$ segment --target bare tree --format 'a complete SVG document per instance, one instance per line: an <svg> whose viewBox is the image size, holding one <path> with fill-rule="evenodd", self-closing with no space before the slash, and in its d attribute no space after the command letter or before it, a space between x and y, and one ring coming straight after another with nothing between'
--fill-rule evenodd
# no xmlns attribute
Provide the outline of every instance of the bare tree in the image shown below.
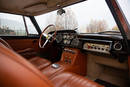
<svg viewBox="0 0 130 87"><path fill-rule="evenodd" d="M113 27L112 30L119 31L119 29L117 25Z"/></svg>
<svg viewBox="0 0 130 87"><path fill-rule="evenodd" d="M59 29L74 29L78 27L78 23L74 13L71 9L72 8L65 8L65 14L59 15L56 16L56 19L55 24L58 30Z"/></svg>
<svg viewBox="0 0 130 87"><path fill-rule="evenodd" d="M78 23L76 17L75 18L75 13L70 9L72 8L63 8L65 9L65 13L61 15L57 15L56 13L53 13L49 15L46 21L47 25L52 24L54 24L56 26L57 30L70 29L74 29L78 27Z"/></svg>
<svg viewBox="0 0 130 87"><path fill-rule="evenodd" d="M88 26L87 27L86 33L87 32L88 33L92 33L104 31L108 29L108 26L106 21L104 20L98 20L100 21L95 20L91 20Z"/></svg>

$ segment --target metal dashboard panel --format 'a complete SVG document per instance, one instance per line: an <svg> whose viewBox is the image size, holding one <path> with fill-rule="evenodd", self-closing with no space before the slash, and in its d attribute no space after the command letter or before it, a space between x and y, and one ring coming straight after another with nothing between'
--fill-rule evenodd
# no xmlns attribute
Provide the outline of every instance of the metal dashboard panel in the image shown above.
<svg viewBox="0 0 130 87"><path fill-rule="evenodd" d="M100 44L98 44L86 42L83 46L83 48L84 50L97 52L110 54L110 51L109 53L110 49L110 45Z"/></svg>
<svg viewBox="0 0 130 87"><path fill-rule="evenodd" d="M112 41L102 40L90 39L86 39L83 45L83 49L89 51L98 52L108 54L110 54L111 47L112 43Z"/></svg>

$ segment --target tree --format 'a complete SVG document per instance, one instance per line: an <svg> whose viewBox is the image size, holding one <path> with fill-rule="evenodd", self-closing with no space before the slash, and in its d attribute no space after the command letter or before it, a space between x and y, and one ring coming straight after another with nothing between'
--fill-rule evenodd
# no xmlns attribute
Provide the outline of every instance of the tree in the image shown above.
<svg viewBox="0 0 130 87"><path fill-rule="evenodd" d="M56 16L56 19L55 24L58 30L59 29L74 29L78 27L78 23L74 13L71 9L72 8L65 8L65 14L59 15Z"/></svg>
<svg viewBox="0 0 130 87"><path fill-rule="evenodd" d="M70 9L72 8L63 8L65 9L65 13L61 15L57 15L56 13L52 13L48 16L47 21L46 23L48 24L46 25L53 24L55 25L57 30L70 29L68 30L73 29L74 29L78 27L78 22L77 22L74 12Z"/></svg>
<svg viewBox="0 0 130 87"><path fill-rule="evenodd" d="M119 31L119 30L118 26L114 26L112 29L112 30Z"/></svg>
<svg viewBox="0 0 130 87"><path fill-rule="evenodd" d="M101 32L107 30L108 28L107 22L104 20L98 20L100 21L95 20L91 20L88 26L87 25L87 29L86 32L89 33Z"/></svg>

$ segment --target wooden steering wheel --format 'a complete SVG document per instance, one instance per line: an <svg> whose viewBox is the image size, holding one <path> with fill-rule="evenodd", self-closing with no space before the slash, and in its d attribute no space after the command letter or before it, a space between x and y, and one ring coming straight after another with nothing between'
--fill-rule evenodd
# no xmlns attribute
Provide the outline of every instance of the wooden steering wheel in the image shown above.
<svg viewBox="0 0 130 87"><path fill-rule="evenodd" d="M57 33L55 25L51 24L49 25L45 28L40 36L39 41L39 46L40 48L44 48L47 43L50 42L51 43L55 40L56 34ZM55 29L55 31L51 34L47 34L44 32L48 29L50 28L48 27L54 27ZM42 39L43 35L46 39L46 40L43 44L42 46Z"/></svg>

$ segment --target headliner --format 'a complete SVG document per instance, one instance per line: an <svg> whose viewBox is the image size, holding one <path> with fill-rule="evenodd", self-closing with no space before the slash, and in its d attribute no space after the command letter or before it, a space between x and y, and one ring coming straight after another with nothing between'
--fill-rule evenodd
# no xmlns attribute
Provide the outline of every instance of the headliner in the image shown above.
<svg viewBox="0 0 130 87"><path fill-rule="evenodd" d="M58 5L61 7L63 7L74 4L75 3L81 2L82 1L86 1L84 0L0 0L0 12L10 13L23 15L30 16L35 16L46 13L52 11L57 10L55 9L59 9Z"/></svg>

